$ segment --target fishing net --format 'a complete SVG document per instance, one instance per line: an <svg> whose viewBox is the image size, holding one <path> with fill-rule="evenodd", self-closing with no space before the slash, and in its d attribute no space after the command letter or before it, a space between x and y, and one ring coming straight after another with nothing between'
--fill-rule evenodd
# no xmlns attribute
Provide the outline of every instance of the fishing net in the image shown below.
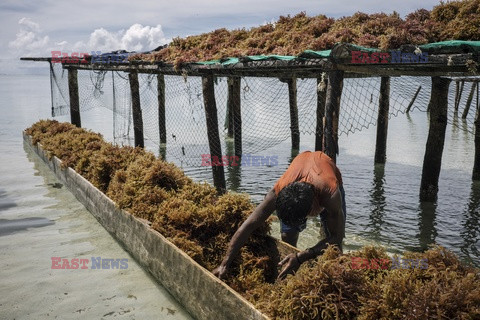
<svg viewBox="0 0 480 320"><path fill-rule="evenodd" d="M160 144L157 82L158 74L139 74L139 87L144 133L147 146L157 151L166 147L167 158L192 167L202 166L201 155L210 153L202 88L202 78L197 76L164 76L165 86L165 109L167 141L166 146ZM242 126L242 154L257 154L290 139L291 131L288 83L272 77L242 77L240 85L241 112L239 117L230 112L228 101L228 77L215 77L215 95L222 154L231 153L232 133L228 126ZM107 108L113 112L113 136L116 143L133 144L133 121L128 73L113 71L79 70L78 75L80 113L97 108ZM338 136L351 134L377 124L381 77L344 77L338 128ZM474 134L474 125L479 105L479 77L452 78L449 93L448 122L469 133ZM391 77L390 86L389 118L409 110L427 112L431 89L431 78L422 76ZM314 78L296 80L298 117L298 129L301 134L314 135L316 131L318 91L326 90L325 82ZM52 101L52 116L69 115L68 73L60 64L51 64Z"/></svg>

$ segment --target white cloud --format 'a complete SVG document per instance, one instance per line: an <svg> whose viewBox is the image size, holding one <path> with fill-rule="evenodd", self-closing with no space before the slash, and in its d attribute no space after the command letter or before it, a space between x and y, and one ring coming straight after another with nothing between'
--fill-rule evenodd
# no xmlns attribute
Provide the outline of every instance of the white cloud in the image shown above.
<svg viewBox="0 0 480 320"><path fill-rule="evenodd" d="M13 52L15 56L51 56L51 51L74 52L85 52L89 53L93 51L109 52L115 50L140 51L145 51L153 49L170 41L165 38L161 25L153 26L144 26L138 23L130 26L127 30L113 31L109 31L103 28L95 29L89 36L88 40L80 40L72 44L62 39L53 42L48 35L43 35L39 24L28 18L23 17L18 22L20 29L16 35L15 40L9 42L8 46Z"/></svg>
<svg viewBox="0 0 480 320"><path fill-rule="evenodd" d="M163 33L161 25L157 25L156 27L145 26L144 28L141 24L135 24L130 27L122 37L122 44L124 48L129 51L135 51L150 50L155 48L168 42Z"/></svg>
<svg viewBox="0 0 480 320"><path fill-rule="evenodd" d="M50 40L48 36L42 36L39 24L32 21L28 18L21 18L18 22L20 29L16 35L16 40L10 41L8 46L16 52L19 53L25 53L29 54L37 52L43 52L48 45Z"/></svg>
<svg viewBox="0 0 480 320"><path fill-rule="evenodd" d="M34 22L31 19L24 17L20 19L18 23L24 26L32 31L37 33L41 31L38 23Z"/></svg>
<svg viewBox="0 0 480 320"><path fill-rule="evenodd" d="M74 48L79 51L86 50L87 52L94 51L99 51L106 52L114 50L141 51L148 51L168 42L164 35L161 25L157 25L156 27L147 26L143 26L140 24L134 24L127 31L122 30L115 32L111 32L103 28L97 29L92 32L87 42L80 41L74 44Z"/></svg>

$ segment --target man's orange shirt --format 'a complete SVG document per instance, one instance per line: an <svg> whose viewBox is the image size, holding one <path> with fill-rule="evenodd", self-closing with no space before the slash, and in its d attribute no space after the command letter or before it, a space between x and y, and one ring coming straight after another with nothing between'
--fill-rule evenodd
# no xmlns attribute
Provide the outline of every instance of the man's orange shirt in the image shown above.
<svg viewBox="0 0 480 320"><path fill-rule="evenodd" d="M330 198L342 182L341 173L331 158L324 153L319 151L312 152L306 151L298 155L297 155L285 172L276 183L274 187L276 195L285 187L292 182L306 182L312 184L315 190L315 199L320 206L322 202Z"/></svg>

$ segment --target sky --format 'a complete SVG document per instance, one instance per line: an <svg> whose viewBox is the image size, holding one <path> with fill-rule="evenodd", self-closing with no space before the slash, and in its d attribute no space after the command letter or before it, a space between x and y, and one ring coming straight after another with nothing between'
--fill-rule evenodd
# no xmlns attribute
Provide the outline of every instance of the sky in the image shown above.
<svg viewBox="0 0 480 320"><path fill-rule="evenodd" d="M68 1L48 0L0 0L0 74L35 73L39 71L39 63L19 62L19 56L50 57L52 51L90 53L94 51L108 52L114 50L124 49L130 51L147 51L169 42L175 37L182 37L211 31L223 27L229 29L248 28L274 21L281 15L294 15L304 10L310 16L321 14L336 18L351 15L358 11L369 13L378 12L391 13L396 10L403 17L407 14L420 8L431 9L440 2L436 0L419 1L415 0L391 1L369 0L362 1L340 0L262 0L240 0L236 1L216 0L205 1L195 0L141 0L133 1L119 0L111 1L85 0ZM48 70L47 66L42 64L43 69Z"/></svg>

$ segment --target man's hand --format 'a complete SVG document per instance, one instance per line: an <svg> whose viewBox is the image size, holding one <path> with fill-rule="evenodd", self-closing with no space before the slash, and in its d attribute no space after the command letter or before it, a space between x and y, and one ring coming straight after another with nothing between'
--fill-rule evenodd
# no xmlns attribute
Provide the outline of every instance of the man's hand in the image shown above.
<svg viewBox="0 0 480 320"><path fill-rule="evenodd" d="M252 213L242 224L235 233L230 241L225 257L220 265L211 272L220 279L224 279L233 260L237 255L242 247L247 241L252 232L262 225L272 213L275 209L275 203L276 197L274 189L272 188L261 203L256 207Z"/></svg>
<svg viewBox="0 0 480 320"><path fill-rule="evenodd" d="M211 272L221 280L225 278L227 271L227 267L222 264L216 268Z"/></svg>
<svg viewBox="0 0 480 320"><path fill-rule="evenodd" d="M284 266L277 279L281 280L285 278L288 274L293 274L297 271L301 264L300 260L298 258L297 254L293 253L288 255L283 259L283 260L279 262L278 266Z"/></svg>

